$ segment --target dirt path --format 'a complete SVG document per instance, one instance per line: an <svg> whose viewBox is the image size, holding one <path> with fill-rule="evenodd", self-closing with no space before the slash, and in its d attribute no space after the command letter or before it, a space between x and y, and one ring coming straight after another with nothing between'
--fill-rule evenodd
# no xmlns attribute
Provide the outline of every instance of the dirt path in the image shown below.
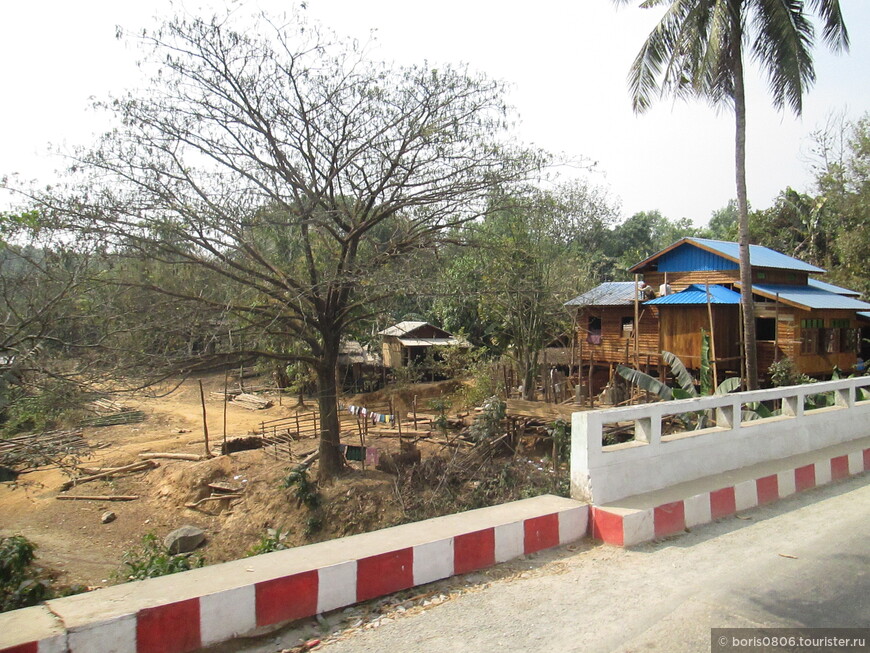
<svg viewBox="0 0 870 653"><path fill-rule="evenodd" d="M61 583L95 587L116 581L124 552L139 547L143 535L151 531L161 537L183 524L193 524L206 530L209 540L203 551L208 564L242 557L270 528L291 532L285 543L292 546L394 524L403 518L393 496L393 477L373 470L353 473L323 491L332 504L333 522L311 537L304 532L307 515L297 504L292 491L281 487L291 463L286 456L277 458L269 451L254 449L199 462L160 460L159 468L77 486L67 494L136 495L140 499L127 502L60 501L56 498L68 477L59 468L43 469L21 475L16 483L0 483L0 535L21 534L36 543L39 563L57 572ZM84 429L84 437L92 448L92 456L80 463L89 467L123 466L140 460L140 452L205 453L202 429L202 413L198 380L190 379L164 397L116 398L130 408L145 412L146 420L136 424ZM282 406L274 396L275 406L254 412L230 403L227 407L227 436L247 436L264 421L292 416L296 412L295 399ZM211 444L219 444L223 436L223 400L210 392L222 392L224 379L222 374L203 378ZM242 489L244 497L231 509L214 502L194 511L184 505L210 495L208 484L218 482ZM387 450L399 447L396 439L370 438L369 444ZM317 448L313 437L294 444L294 453L300 454ZM103 525L100 518L109 509L116 514L116 520ZM420 396L442 391L436 386L415 389ZM315 405L309 401L301 411L312 411ZM359 443L354 434L348 434L348 442Z"/></svg>

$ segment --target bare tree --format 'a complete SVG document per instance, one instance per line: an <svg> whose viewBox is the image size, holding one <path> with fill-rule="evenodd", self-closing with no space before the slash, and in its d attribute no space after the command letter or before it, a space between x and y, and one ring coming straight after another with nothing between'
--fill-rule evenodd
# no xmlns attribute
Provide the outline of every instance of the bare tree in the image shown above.
<svg viewBox="0 0 870 653"><path fill-rule="evenodd" d="M401 258L438 243L441 233L486 213L491 190L524 178L541 164L539 155L510 151L503 138L509 116L500 85L462 69L397 68L371 63L359 48L329 41L297 17L280 26L262 16L251 26L236 15L226 19L175 18L141 37L150 49L144 64L156 70L148 89L108 104L121 123L92 151L78 157L76 182L67 193L55 190L39 198L61 226L98 239L108 250L206 270L221 283L183 289L142 278L137 286L210 310L261 336L233 354L305 362L316 372L321 419L320 476L325 480L340 471L335 372L340 338L353 323L366 318L377 299L398 291L385 274L401 270ZM254 346L254 342L290 343L294 346Z"/></svg>

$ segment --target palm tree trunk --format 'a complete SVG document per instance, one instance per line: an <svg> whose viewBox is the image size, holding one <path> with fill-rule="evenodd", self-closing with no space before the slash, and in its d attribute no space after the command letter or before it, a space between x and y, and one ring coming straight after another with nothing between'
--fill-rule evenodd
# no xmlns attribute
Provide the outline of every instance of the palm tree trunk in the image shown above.
<svg viewBox="0 0 870 653"><path fill-rule="evenodd" d="M746 150L745 146L746 136L746 112L742 54L738 53L734 58L734 93L736 128L735 153L736 184L738 208L738 228L739 262L741 289L741 302L743 318L744 347L746 366L746 389L758 389L758 374L756 326L754 304L752 297L752 273L750 260L748 204L746 182Z"/></svg>

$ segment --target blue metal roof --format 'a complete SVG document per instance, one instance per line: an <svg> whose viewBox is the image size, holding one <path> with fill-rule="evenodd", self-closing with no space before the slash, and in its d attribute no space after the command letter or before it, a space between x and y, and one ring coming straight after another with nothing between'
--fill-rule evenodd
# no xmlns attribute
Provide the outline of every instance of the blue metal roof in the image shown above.
<svg viewBox="0 0 870 653"><path fill-rule="evenodd" d="M630 269L636 271L646 266L649 262L659 259L658 271L675 271L735 269L739 263L739 244L733 242L687 237L648 258ZM780 269L813 273L825 273L822 269L798 259L759 245L750 245L750 263L752 267ZM697 249L723 257L726 261L718 260L701 254Z"/></svg>
<svg viewBox="0 0 870 653"><path fill-rule="evenodd" d="M860 312L861 311L857 312L858 316L866 319L870 319L870 311Z"/></svg>
<svg viewBox="0 0 870 653"><path fill-rule="evenodd" d="M778 296L780 301L809 309L837 309L863 311L870 309L870 304L851 297L827 291L813 286L787 285L772 285L760 284L753 286L753 292L774 299Z"/></svg>
<svg viewBox="0 0 870 653"><path fill-rule="evenodd" d="M813 287L840 295L855 297L860 297L860 292L849 289L815 279L808 279L807 284L812 287Z"/></svg>
<svg viewBox="0 0 870 653"><path fill-rule="evenodd" d="M705 305L708 300L707 287L693 284L682 291L647 301L643 305ZM740 294L734 291L719 285L709 285L709 299L711 304L719 304L738 305L740 301Z"/></svg>
<svg viewBox="0 0 870 653"><path fill-rule="evenodd" d="M625 305L634 303L635 296L634 281L626 282L605 282L594 288L565 303L568 306L593 306L616 305Z"/></svg>

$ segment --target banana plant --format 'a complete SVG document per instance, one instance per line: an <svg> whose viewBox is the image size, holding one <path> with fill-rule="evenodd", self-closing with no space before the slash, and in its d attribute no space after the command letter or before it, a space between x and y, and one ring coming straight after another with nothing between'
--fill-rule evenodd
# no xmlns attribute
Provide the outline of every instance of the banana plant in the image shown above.
<svg viewBox="0 0 870 653"><path fill-rule="evenodd" d="M723 395L739 389L741 382L738 377L727 378L714 389L712 379L712 367L709 355L710 350L709 335L702 329L701 360L698 383L676 355L667 351L662 351L662 357L669 367L678 387L671 387L649 375L629 367L617 365L616 372L629 383L641 389L656 395L663 400L686 399L712 395ZM679 419L688 428L693 427L697 429L706 428L711 420L711 411L699 411L680 415Z"/></svg>

